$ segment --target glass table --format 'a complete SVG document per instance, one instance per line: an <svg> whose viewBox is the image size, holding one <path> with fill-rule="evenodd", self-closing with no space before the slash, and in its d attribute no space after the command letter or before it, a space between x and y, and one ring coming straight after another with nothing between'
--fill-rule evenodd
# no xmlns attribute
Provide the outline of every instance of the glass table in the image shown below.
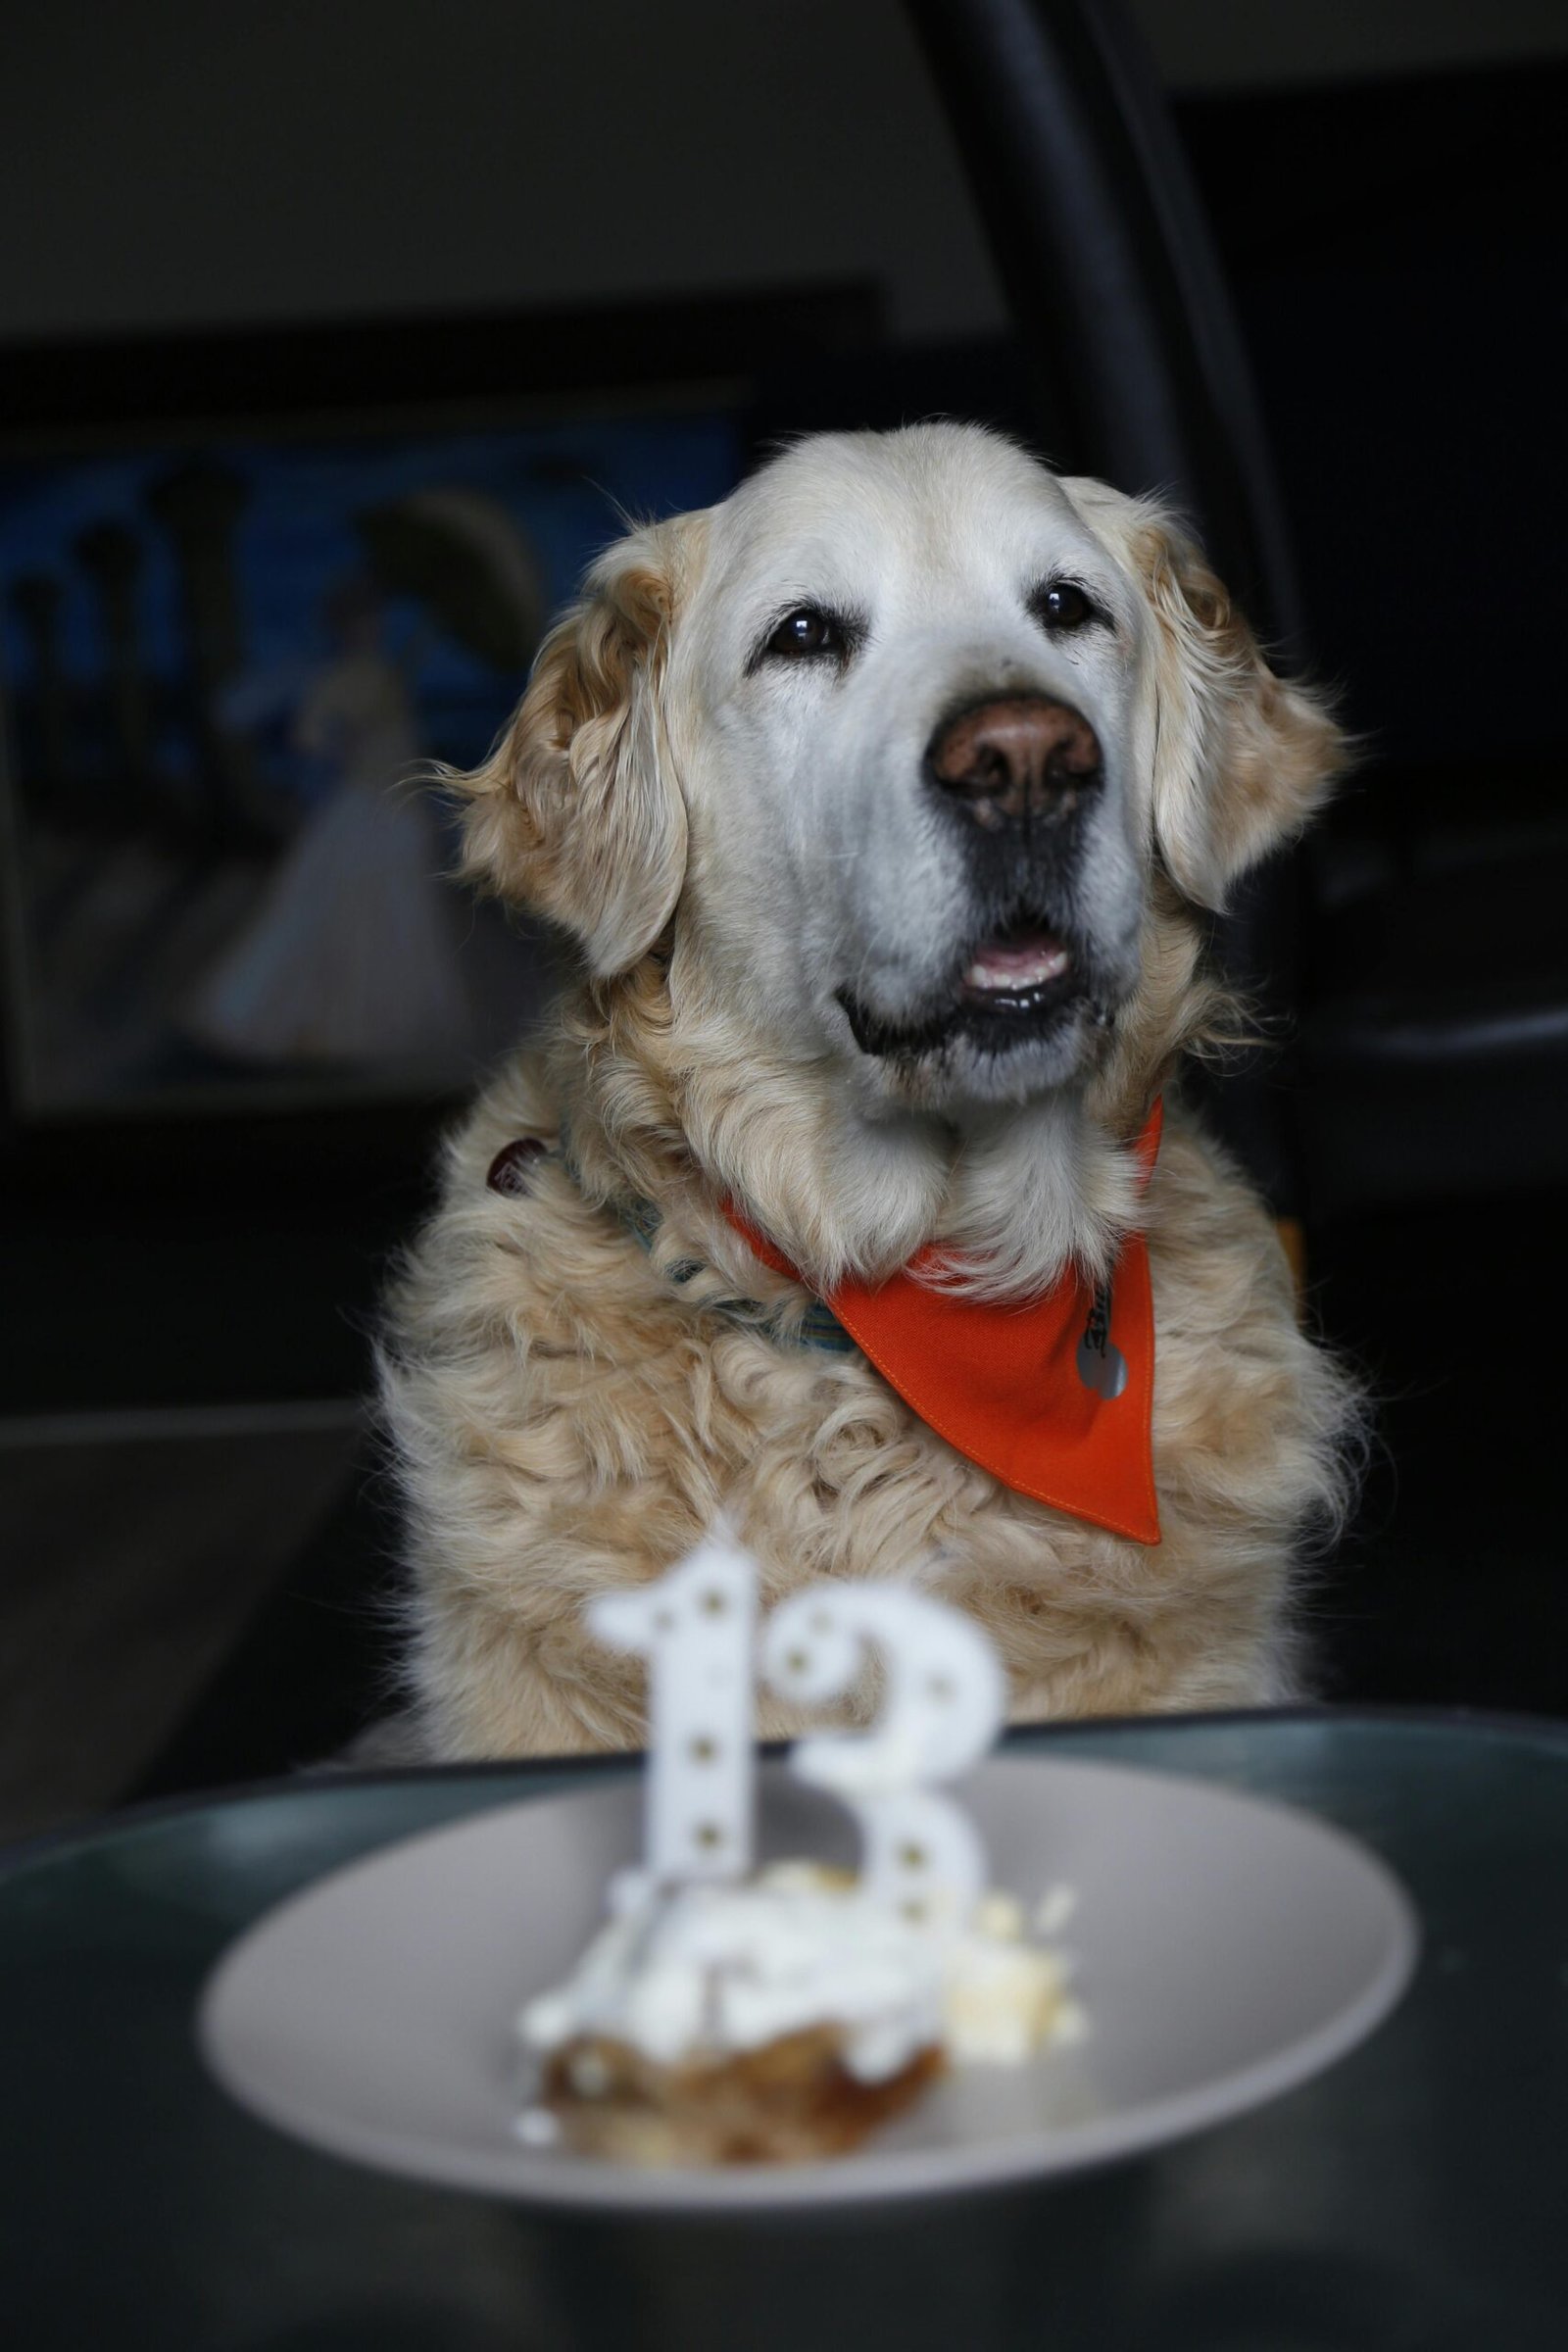
<svg viewBox="0 0 1568 2352"><path fill-rule="evenodd" d="M0 2010L5 2038L0 2205L0 2333L21 2352L144 2344L180 2352L865 2352L1044 2347L1101 2352L1532 2352L1568 2343L1568 1724L1307 1712L1022 1731L1010 1744L1201 1777L1311 1809L1367 1840L1404 1880L1422 1915L1426 1944L1414 1985L1385 2027L1328 2073L1259 2110L1154 2154L1053 2184L810 2217L624 2220L550 2215L361 2170L278 2135L235 2108L205 2075L191 2039L192 2007L208 1969L233 1935L312 1878L407 1835L628 1767L624 1761L312 1780L129 1815L4 1858L0 1886Z"/></svg>

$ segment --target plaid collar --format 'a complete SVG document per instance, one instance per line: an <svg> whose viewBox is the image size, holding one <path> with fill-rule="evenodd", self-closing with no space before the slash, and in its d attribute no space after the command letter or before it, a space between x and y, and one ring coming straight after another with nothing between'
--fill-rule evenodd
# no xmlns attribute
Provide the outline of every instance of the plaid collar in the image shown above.
<svg viewBox="0 0 1568 2352"><path fill-rule="evenodd" d="M858 1343L825 1303L813 1298L796 1325L785 1331L771 1325L765 1302L740 1295L704 1301L706 1307L733 1321L760 1330L780 1345L808 1348L823 1352L845 1355L858 1352ZM651 1255L662 1219L654 1202L637 1196L609 1205L623 1229ZM569 1135L564 1121L558 1146L543 1155L558 1159L581 1190L581 1173L571 1150ZM669 1280L682 1287L707 1270L701 1259L681 1258L668 1267Z"/></svg>

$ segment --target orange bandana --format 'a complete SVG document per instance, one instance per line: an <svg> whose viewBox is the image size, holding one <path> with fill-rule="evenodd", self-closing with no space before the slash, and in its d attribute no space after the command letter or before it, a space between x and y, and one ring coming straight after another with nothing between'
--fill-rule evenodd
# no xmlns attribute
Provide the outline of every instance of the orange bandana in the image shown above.
<svg viewBox="0 0 1568 2352"><path fill-rule="evenodd" d="M1160 1542L1151 1445L1154 1330L1147 1243L1135 1233L1124 1244L1110 1283L1097 1289L1072 1267L1043 1298L1023 1306L979 1300L929 1287L915 1276L940 1258L930 1245L878 1288L851 1279L823 1296L823 1302L892 1387L929 1427L1004 1486L1063 1512L1148 1544ZM727 1219L761 1260L777 1272L804 1283L799 1271L726 1204ZM1148 1184L1160 1142L1162 1106L1157 1101L1135 1147Z"/></svg>

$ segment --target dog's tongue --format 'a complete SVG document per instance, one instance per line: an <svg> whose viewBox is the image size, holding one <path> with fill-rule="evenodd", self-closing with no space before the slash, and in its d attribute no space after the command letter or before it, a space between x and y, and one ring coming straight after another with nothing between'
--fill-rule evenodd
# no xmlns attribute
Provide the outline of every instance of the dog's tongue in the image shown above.
<svg viewBox="0 0 1568 2352"><path fill-rule="evenodd" d="M1038 987L1058 976L1068 967L1068 950L1054 936L1045 931L1009 939L993 941L982 947L965 972L964 981L966 988L1015 993Z"/></svg>

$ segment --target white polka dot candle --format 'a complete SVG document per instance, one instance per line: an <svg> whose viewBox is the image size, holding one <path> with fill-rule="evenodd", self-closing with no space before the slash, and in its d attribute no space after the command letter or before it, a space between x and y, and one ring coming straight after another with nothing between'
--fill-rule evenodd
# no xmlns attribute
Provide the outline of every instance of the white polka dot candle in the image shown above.
<svg viewBox="0 0 1568 2352"><path fill-rule="evenodd" d="M587 1610L589 1627L607 1644L641 1654L648 1662L648 1761L645 1779L644 1880L660 1885L742 1877L752 1863L754 1814L754 1696L757 1568L721 1528L656 1585L598 1597Z"/></svg>
<svg viewBox="0 0 1568 2352"><path fill-rule="evenodd" d="M865 1892L913 1920L961 1931L986 1884L986 1857L977 1828L958 1804L930 1786L961 1775L989 1749L1004 1718L1006 1683L995 1650L980 1629L954 1608L907 1587L829 1583L810 1586L778 1606L765 1628L761 1655L763 1675L780 1694L804 1706L822 1705L848 1692L864 1669L869 1646L883 1669L884 1702L875 1727L863 1734L823 1734L805 1739L792 1749L791 1766L799 1777L837 1795L858 1820L862 1839L861 1878Z"/></svg>
<svg viewBox="0 0 1568 2352"><path fill-rule="evenodd" d="M803 1710L827 1705L851 1691L875 1654L883 1677L883 1706L868 1732L808 1735L790 1751L796 1775L838 1797L859 1825L862 1891L913 1922L961 1931L986 1884L986 1859L978 1830L959 1804L934 1787L966 1772L990 1747L1004 1718L1006 1682L993 1646L970 1618L909 1587L826 1581L808 1586L774 1609L760 1640L760 1673L772 1688ZM654 1586L598 1597L587 1614L598 1638L647 1659L649 1750L645 1782L645 1842L642 1868L618 1881L612 1897L617 1910L640 1900L649 1888L743 1878L752 1865L755 1798L754 1682L757 1671L757 1566L720 1528Z"/></svg>

